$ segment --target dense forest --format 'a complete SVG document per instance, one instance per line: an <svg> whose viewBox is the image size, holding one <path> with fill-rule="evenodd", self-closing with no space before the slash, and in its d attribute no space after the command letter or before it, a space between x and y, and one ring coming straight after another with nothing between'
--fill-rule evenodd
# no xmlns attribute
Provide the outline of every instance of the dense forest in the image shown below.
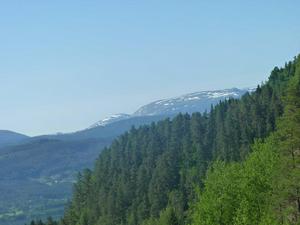
<svg viewBox="0 0 300 225"><path fill-rule="evenodd" d="M263 225L296 224L300 224L300 64L298 58L296 74L290 81L286 93L283 98L284 102L284 115L277 120L277 129L268 138L256 140L251 148L252 152L245 161L239 163L233 162L227 164L221 161L216 161L209 170L204 186L204 190L198 192L198 202L194 204L193 215L193 225L224 224L241 224L246 225L259 224Z"/></svg>
<svg viewBox="0 0 300 225"><path fill-rule="evenodd" d="M264 225L275 224L299 224L300 217L300 58L299 56L281 68L275 67L267 82L258 86L255 92L246 94L239 100L229 99L218 104L207 113L180 114L172 120L168 119L138 128L133 128L114 141L111 146L103 151L97 160L93 171L87 169L78 175L77 183L75 184L73 197L66 209L64 217L58 223L62 225L154 225L213 224L235 225L258 224ZM49 221L44 224L57 224ZM32 224L40 224L33 221Z"/></svg>

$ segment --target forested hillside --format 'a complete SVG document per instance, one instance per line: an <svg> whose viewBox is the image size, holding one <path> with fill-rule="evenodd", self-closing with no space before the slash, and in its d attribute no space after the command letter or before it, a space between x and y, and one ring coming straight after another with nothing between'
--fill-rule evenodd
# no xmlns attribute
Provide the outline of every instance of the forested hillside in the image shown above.
<svg viewBox="0 0 300 225"><path fill-rule="evenodd" d="M252 147L253 151L245 161L241 163L233 163L227 164L221 161L215 162L209 172L205 184L204 192L200 190L198 202L194 204L193 215L193 225L226 224L241 224L245 225L260 224L264 225L295 224L300 224L300 63L298 58L296 74L291 80L285 96L284 95L285 108L283 116L278 119L276 131L266 139L257 141Z"/></svg>
<svg viewBox="0 0 300 225"><path fill-rule="evenodd" d="M266 83L257 87L254 93L245 95L239 100L232 99L221 102L208 113L180 114L172 120L166 120L137 129L133 128L113 142L111 146L103 151L97 160L93 171L86 170L79 174L72 199L60 223L64 225L143 225L210 224L296 224L299 220L299 163L299 110L300 98L299 93L300 57L280 68L275 67ZM279 128L275 132L277 123Z"/></svg>

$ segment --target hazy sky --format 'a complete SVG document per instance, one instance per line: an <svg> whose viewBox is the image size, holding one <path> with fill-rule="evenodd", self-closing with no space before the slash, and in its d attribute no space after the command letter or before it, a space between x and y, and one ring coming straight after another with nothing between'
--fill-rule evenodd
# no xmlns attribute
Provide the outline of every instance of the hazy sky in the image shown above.
<svg viewBox="0 0 300 225"><path fill-rule="evenodd" d="M167 0L135 1L131 0L109 1L66 1L62 0L40 1L10 1L0 2L0 129L7 129L31 135L79 130L87 127L103 117L119 112L132 113L140 106L151 101L196 91L238 87L254 86L267 78L271 69L276 65L280 66L300 52L300 0L262 1L213 1Z"/></svg>

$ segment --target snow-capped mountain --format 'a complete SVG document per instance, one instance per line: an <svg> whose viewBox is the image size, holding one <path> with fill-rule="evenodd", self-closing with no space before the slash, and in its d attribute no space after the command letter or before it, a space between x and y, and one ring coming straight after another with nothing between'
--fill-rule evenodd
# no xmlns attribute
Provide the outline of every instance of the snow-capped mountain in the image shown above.
<svg viewBox="0 0 300 225"><path fill-rule="evenodd" d="M130 115L122 113L120 114L116 114L99 121L88 128L89 129L101 126L103 127L109 124L120 121L135 117L149 116L166 115L166 116L173 115L180 113L184 113L203 112L210 109L211 105L215 105L220 101L231 98L240 98L244 93L254 91L254 88L246 88L244 89L233 88L229 89L209 91L202 91L183 95L178 97L167 99L159 100L143 106L134 113Z"/></svg>
<svg viewBox="0 0 300 225"><path fill-rule="evenodd" d="M155 115L168 114L187 113L200 112L204 112L205 110L209 110L211 105L216 105L219 101L231 98L239 98L247 92L253 91L253 88L242 89L234 88L229 89L210 91L202 91L188 94L173 98L161 100L156 101L142 107L136 111L133 115L136 116Z"/></svg>
<svg viewBox="0 0 300 225"><path fill-rule="evenodd" d="M130 118L131 116L132 115L121 113L119 114L115 114L101 120L94 124L89 127L90 128L92 128L100 126L105 126L111 123L112 123L126 119Z"/></svg>

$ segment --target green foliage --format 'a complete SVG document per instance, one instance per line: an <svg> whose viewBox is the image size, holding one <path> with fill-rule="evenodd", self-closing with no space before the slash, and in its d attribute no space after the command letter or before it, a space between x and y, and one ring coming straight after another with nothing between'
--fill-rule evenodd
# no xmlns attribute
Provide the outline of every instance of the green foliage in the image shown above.
<svg viewBox="0 0 300 225"><path fill-rule="evenodd" d="M258 142L254 144L253 151L244 163L231 163L227 164L223 162L215 162L211 169L209 170L203 193L199 194L199 201L194 205L193 222L194 225L230 224L243 225L261 224L261 220L268 213L271 202L272 194L276 192L273 180L279 169L279 163L278 146L274 138L270 138L263 142Z"/></svg>
<svg viewBox="0 0 300 225"><path fill-rule="evenodd" d="M274 198L277 204L275 208L276 212L276 218L286 224L300 224L300 60L298 60L295 72L296 74L291 81L285 98L286 106L284 115L279 121L277 135L280 141L279 144L281 160L281 169L277 176L278 184L278 190Z"/></svg>
<svg viewBox="0 0 300 225"><path fill-rule="evenodd" d="M236 199L236 195L238 195L238 183L236 182L241 175L240 174L239 165L234 163L227 166L224 162L217 161L212 167L208 173L208 177L205 183L205 195L201 196L201 200L195 205L195 210L196 212L193 217L194 224L233 224L231 219L233 215L231 215L233 211L232 209L235 208L238 203L238 199Z"/></svg>

